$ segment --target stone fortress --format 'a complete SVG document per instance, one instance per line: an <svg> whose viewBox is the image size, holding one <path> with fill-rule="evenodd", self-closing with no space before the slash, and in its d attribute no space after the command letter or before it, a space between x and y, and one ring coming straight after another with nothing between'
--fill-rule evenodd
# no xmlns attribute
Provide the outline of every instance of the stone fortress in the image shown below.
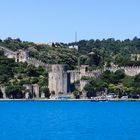
<svg viewBox="0 0 140 140"><path fill-rule="evenodd" d="M140 67L120 67L114 66L109 68L105 68L102 70L100 70L88 71L88 67L89 66L85 65L80 66L79 70L69 70L67 69L67 65L61 65L57 64L51 65L46 64L34 58L30 58L28 52L23 50L19 50L15 52L12 51L4 47L1 47L0 45L0 50L2 50L4 51L4 55L8 57L9 58L14 58L16 62L25 62L29 64L31 64L37 67L40 66L44 66L49 72L49 82L48 80L49 85L48 86L51 92L54 91L56 95L62 94L66 94L71 93L74 91L75 87L73 87L74 83L76 83L78 80L78 90L83 91L84 87L89 81L87 80L82 79L82 77L92 77L96 78L100 76L103 71L108 70L114 72L117 70L122 69L125 71L126 75L133 76L134 76L140 73ZM38 95L37 90L39 90L37 86L36 87L36 94L38 98Z"/></svg>
<svg viewBox="0 0 140 140"><path fill-rule="evenodd" d="M54 91L57 95L60 93L65 93L63 94L72 93L74 89L73 86L73 84L78 81L79 81L79 83L78 90L82 92L85 86L89 81L85 79L81 79L84 77L90 77L98 78L101 74L104 71L108 70L114 72L118 70L123 69L126 75L133 76L134 76L140 73L140 67L118 67L104 68L101 72L101 70L88 71L88 66L86 65L82 65L80 68L80 70L72 70L70 71L66 69L66 65L52 65L52 69L49 73L49 87L50 91Z"/></svg>
<svg viewBox="0 0 140 140"><path fill-rule="evenodd" d="M56 94L57 95L61 94L61 93L65 94L70 93L72 93L75 88L74 86L73 88L74 83L78 81L79 81L79 90L82 91L84 87L87 83L89 81L85 80L81 80L82 77L94 77L96 78L100 76L101 72L99 71L93 71L91 72L87 71L88 66L84 65L80 67L80 70L70 70L72 71L67 70L67 65L61 65L57 64L55 65L51 65L51 71L49 73L49 87L50 91L54 91Z"/></svg>

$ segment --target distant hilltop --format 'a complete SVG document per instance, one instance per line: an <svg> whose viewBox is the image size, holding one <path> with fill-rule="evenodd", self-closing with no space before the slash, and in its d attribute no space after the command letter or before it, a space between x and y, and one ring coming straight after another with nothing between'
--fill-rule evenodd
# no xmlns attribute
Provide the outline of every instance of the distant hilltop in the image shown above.
<svg viewBox="0 0 140 140"><path fill-rule="evenodd" d="M93 40L95 39L87 40L81 40L76 42L66 43L61 43L63 42L57 43L58 42L54 43L53 42L49 43L36 43L25 41L21 41L18 37L17 39L13 39L9 37L10 38L8 38L4 40L0 40L0 46L6 47L7 48L15 52L19 50L25 50L29 52L29 56L30 58L34 58L46 64L68 64L70 69L72 70L77 68L78 62L78 57L79 59L80 65L89 65L89 66L91 70L98 69L105 65L108 67L111 67L111 63L115 63L114 64L119 66L120 67L125 67L129 66L131 67L140 66L140 39L136 37L132 40L128 39L124 40L116 40L113 38L106 39L100 40L99 39Z"/></svg>

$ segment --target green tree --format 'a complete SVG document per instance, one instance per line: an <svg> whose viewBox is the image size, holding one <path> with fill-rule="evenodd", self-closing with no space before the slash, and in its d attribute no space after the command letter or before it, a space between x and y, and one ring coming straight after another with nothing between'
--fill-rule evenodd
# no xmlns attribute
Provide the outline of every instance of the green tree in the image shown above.
<svg viewBox="0 0 140 140"><path fill-rule="evenodd" d="M87 97L89 98L97 96L96 95L95 81L93 79L91 82L85 85L84 89L87 93Z"/></svg>
<svg viewBox="0 0 140 140"><path fill-rule="evenodd" d="M38 77L39 75L38 71L36 70L35 66L30 65L28 66L26 72L27 70L27 76L32 77Z"/></svg>
<svg viewBox="0 0 140 140"><path fill-rule="evenodd" d="M125 76L123 80L122 81L122 82L124 86L130 88L128 87L133 87L134 79L134 77L130 76Z"/></svg>
<svg viewBox="0 0 140 140"><path fill-rule="evenodd" d="M0 88L0 98L3 98L3 94Z"/></svg>
<svg viewBox="0 0 140 140"><path fill-rule="evenodd" d="M10 85L6 87L6 95L8 98L19 99L24 97L23 93L22 92L22 87L18 85Z"/></svg>
<svg viewBox="0 0 140 140"><path fill-rule="evenodd" d="M42 87L41 90L42 93L44 93L46 98L50 98L50 94L51 95L48 87Z"/></svg>
<svg viewBox="0 0 140 140"><path fill-rule="evenodd" d="M76 89L73 93L74 97L77 99L79 99L81 95L81 94L82 93L77 90Z"/></svg>
<svg viewBox="0 0 140 140"><path fill-rule="evenodd" d="M134 85L137 89L138 88L140 87L140 74L139 74L135 76L134 81Z"/></svg>

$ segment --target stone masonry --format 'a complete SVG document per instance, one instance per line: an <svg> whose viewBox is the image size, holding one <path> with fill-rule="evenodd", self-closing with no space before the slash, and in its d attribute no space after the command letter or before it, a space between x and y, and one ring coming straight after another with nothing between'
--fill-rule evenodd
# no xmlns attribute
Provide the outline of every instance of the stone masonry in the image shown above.
<svg viewBox="0 0 140 140"><path fill-rule="evenodd" d="M51 67L51 71L49 73L49 88L51 92L54 91L57 96L61 93L66 94L68 93L68 76L67 69L67 65L61 65L55 64L57 65L52 65Z"/></svg>

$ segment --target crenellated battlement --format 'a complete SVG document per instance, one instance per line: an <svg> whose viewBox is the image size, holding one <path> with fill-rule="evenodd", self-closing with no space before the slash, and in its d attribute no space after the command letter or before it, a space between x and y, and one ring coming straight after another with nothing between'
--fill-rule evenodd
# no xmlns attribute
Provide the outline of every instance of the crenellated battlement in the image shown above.
<svg viewBox="0 0 140 140"><path fill-rule="evenodd" d="M140 66L129 66L125 67L115 67L105 68L104 71L106 70L110 70L110 71L114 72L118 70L123 69L125 72L125 74L130 76L134 76L140 73Z"/></svg>

